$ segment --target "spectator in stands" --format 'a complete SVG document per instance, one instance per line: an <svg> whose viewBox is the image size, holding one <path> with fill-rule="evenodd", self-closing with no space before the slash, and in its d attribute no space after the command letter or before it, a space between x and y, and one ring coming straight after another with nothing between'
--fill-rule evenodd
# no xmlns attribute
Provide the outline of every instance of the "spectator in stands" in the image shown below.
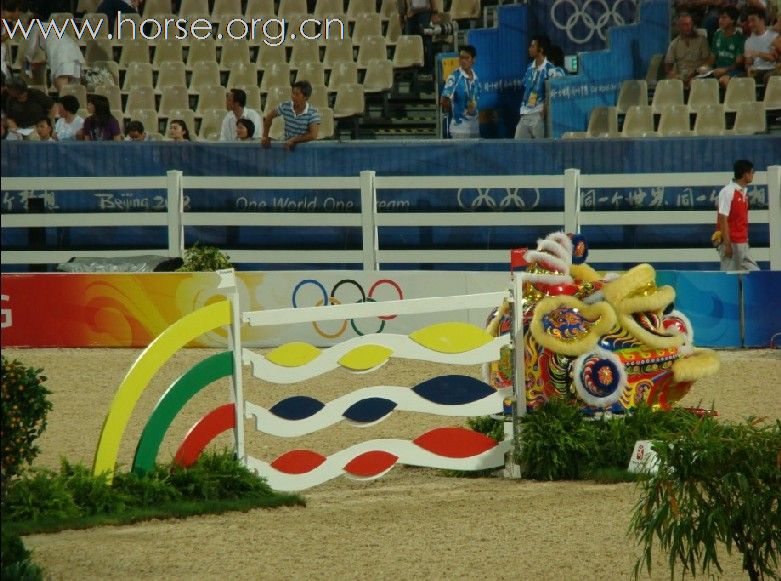
<svg viewBox="0 0 781 581"><path fill-rule="evenodd" d="M172 141L181 142L188 142L192 141L186 122L184 120L176 119L170 122L169 127L169 136Z"/></svg>
<svg viewBox="0 0 781 581"><path fill-rule="evenodd" d="M749 256L748 229L748 198L746 188L753 180L754 171L752 162L746 160L737 160L734 164L734 179L720 191L718 197L718 218L717 231L714 237L721 258L721 271L735 271L758 270L758 266Z"/></svg>
<svg viewBox="0 0 781 581"><path fill-rule="evenodd" d="M781 75L781 16L778 17L773 29L777 34L776 38L774 39L772 47L776 65L775 70L775 75Z"/></svg>
<svg viewBox="0 0 781 581"><path fill-rule="evenodd" d="M246 107L246 91L235 88L230 90L226 94L226 107L228 111L222 123L220 137L220 141L237 141L236 124L238 120L243 118L251 120L256 128L263 129L263 120L258 112L250 108Z"/></svg>
<svg viewBox="0 0 781 581"><path fill-rule="evenodd" d="M151 140L150 136L146 132L143 123L137 120L132 120L125 126L125 141L140 141L142 142Z"/></svg>
<svg viewBox="0 0 781 581"><path fill-rule="evenodd" d="M98 13L106 14L108 22L109 29L114 34L116 21L119 13L127 14L132 13L140 14L143 0L102 0L95 11Z"/></svg>
<svg viewBox="0 0 781 581"><path fill-rule="evenodd" d="M36 125L35 129L40 141L51 142L55 142L54 134L54 130L52 126L51 120L47 117L48 118L41 119Z"/></svg>
<svg viewBox="0 0 781 581"><path fill-rule="evenodd" d="M528 50L531 61L527 68L523 81L524 95L520 110L520 119L516 127L515 138L543 138L545 134L545 99L546 81L557 76L555 66L547 59L546 55L550 45L548 37L537 35L532 38Z"/></svg>
<svg viewBox="0 0 781 581"><path fill-rule="evenodd" d="M10 129L8 121L4 112L0 114L0 139L7 141L19 141L24 138L18 133L18 129L14 125L14 129Z"/></svg>
<svg viewBox="0 0 781 581"><path fill-rule="evenodd" d="M432 21L436 21L439 17L435 9L434 0L403 0L404 14L402 21L404 34L409 35L421 35L423 40L424 48L424 64L427 74L433 74L433 69L434 61L432 37L424 32L430 25Z"/></svg>
<svg viewBox="0 0 781 581"><path fill-rule="evenodd" d="M687 87L699 68L707 64L710 56L707 39L696 31L691 15L687 13L681 13L678 17L678 34L669 45L665 60L668 79L681 79Z"/></svg>
<svg viewBox="0 0 781 581"><path fill-rule="evenodd" d="M95 94L88 94L87 99L87 110L90 114L85 120L82 130L77 135L77 139L88 141L118 141L122 139L119 123L111 112L108 99L104 96Z"/></svg>
<svg viewBox="0 0 781 581"><path fill-rule="evenodd" d="M254 140L255 128L255 124L251 120L242 118L237 120L236 125L237 141L243 141L248 142Z"/></svg>
<svg viewBox="0 0 781 581"><path fill-rule="evenodd" d="M79 102L77 98L71 95L67 95L59 98L58 103L58 118L55 124L55 132L57 141L70 141L75 140L78 133L83 127L84 123L84 119L77 114L79 109Z"/></svg>
<svg viewBox="0 0 781 581"><path fill-rule="evenodd" d="M736 3L735 0L676 0L675 5L675 9L679 12L686 12L692 16L695 25L706 29L708 37L711 41L718 26L719 14L720 9L727 5L732 5Z"/></svg>
<svg viewBox="0 0 781 581"><path fill-rule="evenodd" d="M81 78L81 72L85 61L78 44L70 35L64 33L60 38L55 34L44 35L39 27L35 27L30 40L26 44L24 57L28 70L36 69L44 66L44 62L34 60L39 47L44 53L50 72L52 83L59 93L65 85L73 82L79 82Z"/></svg>
<svg viewBox="0 0 781 581"><path fill-rule="evenodd" d="M35 125L42 119L55 117L56 109L54 101L41 91L36 89L28 88L26 83L21 78L13 78L6 83L7 97L5 110L8 129L12 131L16 131L25 138L30 138L34 131Z"/></svg>
<svg viewBox="0 0 781 581"><path fill-rule="evenodd" d="M766 13L763 8L753 7L747 11L747 20L752 34L746 39L744 47L745 66L748 74L753 77L760 83L764 84L774 71L776 64L776 55L773 49L773 44L778 34L775 30L766 28Z"/></svg>
<svg viewBox="0 0 781 581"><path fill-rule="evenodd" d="M741 31L736 28L738 13L737 9L731 5L721 9L719 13L719 28L713 35L709 60L709 65L714 67L712 74L719 82L722 87L726 87L732 77L743 74L743 55L745 39Z"/></svg>
<svg viewBox="0 0 781 581"><path fill-rule="evenodd" d="M460 48L459 55L459 63L460 67L449 76L445 84L440 101L441 108L449 114L450 120L448 128L450 137L454 139L480 138L478 104L480 93L480 88L477 75L473 68L476 57L476 50L473 46L467 45Z"/></svg>
<svg viewBox="0 0 781 581"><path fill-rule="evenodd" d="M263 129L261 142L264 147L270 147L269 132L273 119L278 116L283 116L285 123L284 133L285 137L284 148L291 151L295 148L297 144L312 141L317 139L320 121L320 115L316 108L309 104L308 100L312 93L312 85L307 81L297 81L292 85L291 96L291 101L282 103L266 115L263 121Z"/></svg>
<svg viewBox="0 0 781 581"><path fill-rule="evenodd" d="M11 54L10 43L5 42L10 40L6 30L6 26L0 26L0 71L7 77L11 77ZM3 2L1 11L2 19L6 21L9 27L13 28L13 25L20 19L22 12L21 2L17 0L8 0Z"/></svg>

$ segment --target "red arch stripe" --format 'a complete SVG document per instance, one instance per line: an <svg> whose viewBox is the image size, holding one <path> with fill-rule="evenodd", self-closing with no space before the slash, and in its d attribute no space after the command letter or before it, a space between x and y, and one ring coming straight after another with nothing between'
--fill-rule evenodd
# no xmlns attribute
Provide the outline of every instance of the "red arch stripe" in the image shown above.
<svg viewBox="0 0 781 581"><path fill-rule="evenodd" d="M231 403L216 408L203 417L190 429L176 453L174 462L183 467L188 467L195 463L200 455L209 443L221 433L235 428L235 405Z"/></svg>

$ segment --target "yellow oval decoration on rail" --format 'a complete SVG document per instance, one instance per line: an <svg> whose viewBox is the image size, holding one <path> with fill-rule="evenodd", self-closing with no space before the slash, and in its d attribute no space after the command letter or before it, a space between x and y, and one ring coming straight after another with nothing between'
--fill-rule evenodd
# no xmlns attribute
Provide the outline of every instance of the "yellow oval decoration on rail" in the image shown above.
<svg viewBox="0 0 781 581"><path fill-rule="evenodd" d="M409 335L410 339L423 346L437 352L450 354L463 353L476 349L494 340L488 333L474 325L460 322L447 322L433 325L417 330Z"/></svg>
<svg viewBox="0 0 781 581"><path fill-rule="evenodd" d="M379 345L363 345L347 353L337 361L340 365L354 371L364 371L372 369L384 363L389 359L393 352L390 348Z"/></svg>
<svg viewBox="0 0 781 581"><path fill-rule="evenodd" d="M277 365L287 367L299 367L307 364L317 358L321 354L321 350L308 343L302 342L289 342L273 350L266 355L266 359Z"/></svg>

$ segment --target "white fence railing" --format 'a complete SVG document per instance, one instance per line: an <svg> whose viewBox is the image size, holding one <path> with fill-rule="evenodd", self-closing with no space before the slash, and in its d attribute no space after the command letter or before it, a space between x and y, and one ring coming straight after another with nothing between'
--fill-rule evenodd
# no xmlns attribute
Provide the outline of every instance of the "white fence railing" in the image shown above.
<svg viewBox="0 0 781 581"><path fill-rule="evenodd" d="M452 227L545 226L575 233L588 226L670 224L688 225L715 224L714 210L582 210L584 192L603 188L720 187L732 177L728 172L655 174L582 174L576 169L568 169L561 175L475 176L378 176L371 170L352 177L197 177L170 170L166 176L119 178L94 177L74 178L3 178L1 191L92 191L165 190L167 204L165 212L101 212L79 213L3 214L2 228L159 226L168 228L166 248L123 250L3 250L1 258L3 264L51 264L64 262L73 257L114 257L149 254L171 257L181 256L184 248L184 228L194 226L271 227L352 227L362 229L361 250L324 250L303 247L295 250L248 250L224 248L234 263L298 264L362 264L363 270L378 270L383 264L420 263L498 264L508 261L507 249L477 250L380 249L378 237L379 227ZM449 190L468 189L557 189L565 191L562 211L455 212L400 212L378 207L377 194L381 190L427 189L432 197L453 194ZM191 212L184 209L183 196L194 190L355 190L360 191L360 212ZM752 247L752 258L769 262L773 270L781 270L781 165L755 172L754 186L766 188L768 209L751 211L751 224L768 224L770 245ZM691 247L661 248L591 249L590 261L595 263L651 262L656 263L714 262L714 250L693 239Z"/></svg>

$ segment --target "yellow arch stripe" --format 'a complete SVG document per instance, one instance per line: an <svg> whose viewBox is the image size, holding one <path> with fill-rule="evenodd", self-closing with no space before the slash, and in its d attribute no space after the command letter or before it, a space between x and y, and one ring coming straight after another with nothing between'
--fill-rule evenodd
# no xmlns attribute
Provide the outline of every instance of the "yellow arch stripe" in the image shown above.
<svg viewBox="0 0 781 581"><path fill-rule="evenodd" d="M139 398L155 374L177 351L202 334L220 326L231 324L231 310L229 301L221 301L202 308L180 319L170 326L147 347L131 367L115 395L103 425L95 456L93 467L93 475L107 473L109 480L113 479L114 469L122 436L136 404Z"/></svg>

